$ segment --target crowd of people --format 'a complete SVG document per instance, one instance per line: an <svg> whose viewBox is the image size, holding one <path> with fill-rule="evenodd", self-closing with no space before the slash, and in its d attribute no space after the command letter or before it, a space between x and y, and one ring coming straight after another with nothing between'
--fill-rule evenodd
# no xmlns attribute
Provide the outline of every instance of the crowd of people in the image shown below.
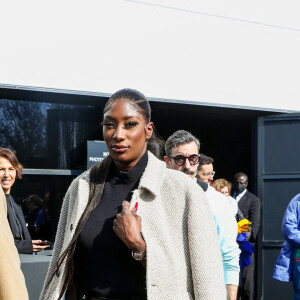
<svg viewBox="0 0 300 300"><path fill-rule="evenodd" d="M157 135L151 117L151 108L145 96L136 90L124 89L112 95L106 103L103 114L103 134L109 153L105 159L77 177L71 184L65 196L61 210L52 257L41 295L40 300L75 299L155 300L170 299L231 299L254 299L254 263L255 245L260 223L260 200L248 190L248 175L242 172L237 172L232 181L221 177L215 180L214 159L200 153L200 141L188 131L180 130L171 134L165 142ZM50 245L45 243L47 229L48 207L47 198L43 201L36 195L29 196L26 201L27 212L25 217L21 208L11 195L11 190L16 178L22 178L22 167L12 150L0 147L0 179L4 195L0 194L5 210L6 218L2 216L1 220L10 231L9 238L19 253L31 253L47 249ZM16 256L14 262L0 260L0 278L5 265L12 264L23 295L17 298L7 297L2 299L26 299L27 295L24 279L17 265L19 261ZM287 242L296 254L295 259L300 261L298 245L292 243L292 238L287 232ZM294 210L299 201L299 197L291 204ZM0 296L6 292L0 282ZM287 251L292 252L290 247L286 246Z"/></svg>

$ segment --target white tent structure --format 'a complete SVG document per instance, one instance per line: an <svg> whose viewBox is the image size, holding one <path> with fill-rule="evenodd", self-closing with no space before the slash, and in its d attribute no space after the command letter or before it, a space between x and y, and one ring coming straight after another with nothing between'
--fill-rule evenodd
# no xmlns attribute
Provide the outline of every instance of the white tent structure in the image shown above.
<svg viewBox="0 0 300 300"><path fill-rule="evenodd" d="M121 88L130 87L142 91L146 96L162 101L182 102L213 106L238 107L253 109L288 112L300 112L300 86L299 81L300 59L300 20L298 15L300 4L297 0L273 1L269 0L244 2L239 0L213 1L144 0L140 1L122 0L52 1L12 1L1 1L0 38L0 85L4 85L52 89L59 89L109 95Z"/></svg>

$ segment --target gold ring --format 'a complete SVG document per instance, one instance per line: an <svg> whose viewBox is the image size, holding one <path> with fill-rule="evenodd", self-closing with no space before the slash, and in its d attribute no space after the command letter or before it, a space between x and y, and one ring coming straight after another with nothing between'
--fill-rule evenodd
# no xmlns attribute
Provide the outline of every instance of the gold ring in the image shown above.
<svg viewBox="0 0 300 300"><path fill-rule="evenodd" d="M125 206L130 206L130 204L124 203L122 203L122 207Z"/></svg>

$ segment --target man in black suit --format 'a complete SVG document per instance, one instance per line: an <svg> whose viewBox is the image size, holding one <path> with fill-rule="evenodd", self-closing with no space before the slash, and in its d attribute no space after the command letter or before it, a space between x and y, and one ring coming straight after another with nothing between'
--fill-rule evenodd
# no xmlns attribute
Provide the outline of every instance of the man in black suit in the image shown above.
<svg viewBox="0 0 300 300"><path fill-rule="evenodd" d="M251 227L251 234L249 240L254 247L256 239L260 224L260 202L259 198L252 193L247 190L248 182L248 176L244 173L240 172L235 174L233 183L234 193L233 197L235 198L238 204L238 209L243 213L243 218L247 219L252 222ZM238 295L238 299L247 300L252 300L254 295L254 254L252 254L251 259L252 263L241 270L241 283L239 289Z"/></svg>

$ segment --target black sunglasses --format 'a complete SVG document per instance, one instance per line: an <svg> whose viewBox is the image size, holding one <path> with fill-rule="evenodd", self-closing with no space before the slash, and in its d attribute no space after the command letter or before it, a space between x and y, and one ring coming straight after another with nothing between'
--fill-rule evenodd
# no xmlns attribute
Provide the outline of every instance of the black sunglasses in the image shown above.
<svg viewBox="0 0 300 300"><path fill-rule="evenodd" d="M192 165L196 165L199 161L199 155L194 154L187 157L186 157L182 155L178 155L174 157L170 156L169 157L169 158L174 159L175 163L179 166L181 166L185 164L186 159L188 159L189 163Z"/></svg>

